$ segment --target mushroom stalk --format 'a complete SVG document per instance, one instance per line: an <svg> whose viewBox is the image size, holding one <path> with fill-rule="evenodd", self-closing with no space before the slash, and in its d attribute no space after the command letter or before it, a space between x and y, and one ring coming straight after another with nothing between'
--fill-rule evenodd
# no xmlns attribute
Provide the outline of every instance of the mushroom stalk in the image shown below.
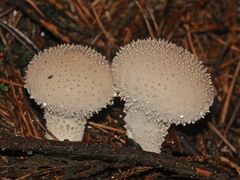
<svg viewBox="0 0 240 180"><path fill-rule="evenodd" d="M144 150L159 153L161 152L160 147L161 149L161 144L163 143L168 132L168 128L170 127L170 123L168 124L164 122L154 122L154 120L150 119L141 111L134 108L130 108L126 111L126 115L125 117L127 133L128 137L132 138L133 139L138 143L139 143Z"/></svg>
<svg viewBox="0 0 240 180"><path fill-rule="evenodd" d="M70 141L81 141L83 136L85 127L86 121L85 119L80 119L76 117L68 117L68 118L61 116L55 115L57 114L52 114L45 110L44 117L46 120L46 124L47 128L52 134L56 136L57 139L62 141L67 139ZM52 139L50 135L46 135L46 136L48 139Z"/></svg>

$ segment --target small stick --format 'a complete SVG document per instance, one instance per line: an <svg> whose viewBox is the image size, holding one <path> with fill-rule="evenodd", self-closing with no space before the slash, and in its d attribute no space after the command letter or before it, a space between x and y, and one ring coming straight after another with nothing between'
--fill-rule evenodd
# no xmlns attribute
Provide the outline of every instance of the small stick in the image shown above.
<svg viewBox="0 0 240 180"><path fill-rule="evenodd" d="M101 32L97 34L90 43L91 46L93 46L98 40L101 36Z"/></svg>
<svg viewBox="0 0 240 180"><path fill-rule="evenodd" d="M24 180L28 178L29 178L35 174L41 174L39 175L50 173L52 173L60 170L64 167L59 166L55 166L57 167L53 167L45 169L46 168L38 170L37 170L33 172L28 173L16 179L17 180Z"/></svg>
<svg viewBox="0 0 240 180"><path fill-rule="evenodd" d="M213 74L217 74L215 73L218 72L219 67L223 62L223 61L227 54L230 48L230 41L229 39L226 43L218 56L216 64L214 69Z"/></svg>
<svg viewBox="0 0 240 180"><path fill-rule="evenodd" d="M43 128L47 134L51 136L51 138L52 138L57 141L59 141L59 139L50 131L46 128Z"/></svg>
<svg viewBox="0 0 240 180"><path fill-rule="evenodd" d="M212 174L212 172L210 172L204 169L200 168L196 168L196 174L199 174L204 177L210 177Z"/></svg>
<svg viewBox="0 0 240 180"><path fill-rule="evenodd" d="M39 120L35 113L33 111L29 111L29 118L30 118L41 128L46 132L47 132L46 128L44 126ZM51 138L53 138L53 139L57 140L57 138L55 136ZM49 135L51 136L50 133Z"/></svg>
<svg viewBox="0 0 240 180"><path fill-rule="evenodd" d="M24 120L24 119L20 121L19 120L15 120L15 135L20 136L24 136L23 125L24 122L25 124ZM19 101L16 94L15 88L11 88L12 93L14 101L16 102L17 106L18 109L20 113L20 117L23 118L22 115L21 109L20 108Z"/></svg>
<svg viewBox="0 0 240 180"><path fill-rule="evenodd" d="M148 12L153 22L153 24L155 29L155 33L156 32L158 36L159 34L158 29L158 25L157 25L155 17L153 13L153 9L151 9L147 7Z"/></svg>
<svg viewBox="0 0 240 180"><path fill-rule="evenodd" d="M100 124L89 121L88 124L92 126L97 126L104 129L117 132L124 135L126 134L126 131L119 129L108 126L107 126Z"/></svg>
<svg viewBox="0 0 240 180"><path fill-rule="evenodd" d="M58 10L63 11L65 15L71 19L76 23L79 23L79 21L77 17L78 16L75 16L72 12L65 9L64 5L62 5L59 1L55 0L47 0L48 2L55 6ZM70 1L66 1L70 4L72 2Z"/></svg>
<svg viewBox="0 0 240 180"><path fill-rule="evenodd" d="M23 130L27 130L27 135L30 135L30 137L36 137L36 136L33 125L31 122L30 123L28 118L26 118L26 114L25 114L22 106L23 102L18 100L23 98L21 97L17 97L16 88L13 87L12 89L13 91L16 103L21 117L23 126L22 125Z"/></svg>
<svg viewBox="0 0 240 180"><path fill-rule="evenodd" d="M4 20L0 19L0 26L10 33L13 36L22 44L27 48L35 52L38 52L39 50L37 46L26 36L20 31L6 22Z"/></svg>
<svg viewBox="0 0 240 180"><path fill-rule="evenodd" d="M232 162L227 158L222 156L220 156L220 160L224 163L228 165L229 167L234 168L237 172L239 176L240 174L240 167L236 164Z"/></svg>
<svg viewBox="0 0 240 180"><path fill-rule="evenodd" d="M222 39L215 35L211 33L210 36L210 37L216 41L220 44L222 45L226 45L228 43L226 42ZM234 45L230 45L230 48L231 50L239 53L240 52L240 48L238 48L238 47Z"/></svg>
<svg viewBox="0 0 240 180"><path fill-rule="evenodd" d="M15 86L24 87L24 85L16 82L13 82L13 81L1 78L0 79L0 83L10 84L11 85Z"/></svg>
<svg viewBox="0 0 240 180"><path fill-rule="evenodd" d="M109 32L107 32L97 13L93 5L91 5L91 8L95 17L97 23L102 32L109 41L111 43L113 43L115 40Z"/></svg>
<svg viewBox="0 0 240 180"><path fill-rule="evenodd" d="M61 41L63 41L65 43L69 43L70 41L69 37L64 35L59 31L58 27L53 24L52 23L48 21L43 19L39 19L40 24L45 28L51 32L52 34L61 39Z"/></svg>
<svg viewBox="0 0 240 180"><path fill-rule="evenodd" d="M213 132L227 145L230 149L231 150L235 153L237 153L237 152L236 148L232 145L231 144L221 133L213 124L209 122L208 125Z"/></svg>
<svg viewBox="0 0 240 180"><path fill-rule="evenodd" d="M226 129L225 129L223 134L226 135L228 132L236 117L239 111L240 107L240 103L239 101L236 107L235 106L234 112L233 112L231 117L226 127Z"/></svg>
<svg viewBox="0 0 240 180"><path fill-rule="evenodd" d="M160 22L159 26L158 27L157 33L160 34L160 33L162 34L163 29L166 23L167 19L169 15L168 12L169 14L169 10L172 3L173 3L172 0L167 0L169 1L165 1L164 6L162 10L162 13L160 15L162 19Z"/></svg>
<svg viewBox="0 0 240 180"><path fill-rule="evenodd" d="M1 107L0 110L0 114L5 116L10 117L10 114L2 109Z"/></svg>
<svg viewBox="0 0 240 180"><path fill-rule="evenodd" d="M239 60L234 74L230 87L228 91L226 99L224 103L223 110L222 109L220 120L220 124L224 124L226 117L226 116L228 112L230 101L233 91L234 87L235 84L240 70L240 60Z"/></svg>
<svg viewBox="0 0 240 180"><path fill-rule="evenodd" d="M15 8L13 7L9 7L9 8L1 12L0 13L0 18L1 18L12 12Z"/></svg>
<svg viewBox="0 0 240 180"><path fill-rule="evenodd" d="M77 12L79 17L81 17L83 21L87 26L90 30L93 30L93 27L91 23L89 22L87 16L86 18L86 14L87 13L83 12L82 5L81 7L82 3L80 3L77 1L72 1L73 4L76 9Z"/></svg>
<svg viewBox="0 0 240 180"><path fill-rule="evenodd" d="M228 28L228 27L223 25L223 26L213 23L204 24L202 23L192 23L191 26L191 33L197 34L201 33L216 32L226 31Z"/></svg>
<svg viewBox="0 0 240 180"><path fill-rule="evenodd" d="M207 60L205 53L205 51L203 47L202 43L199 38L200 37L195 34L192 34L192 35L196 42L197 48L202 52L198 53L202 55L202 59L205 59L204 63L206 63L206 58Z"/></svg>
<svg viewBox="0 0 240 180"><path fill-rule="evenodd" d="M46 18L46 16L44 14L37 6L34 2L35 1L29 0L25 0L35 11L41 18Z"/></svg>
<svg viewBox="0 0 240 180"><path fill-rule="evenodd" d="M151 37L154 38L155 37L149 22L145 13L142 7L138 1L136 1L136 3L139 9L143 16L145 22L148 30Z"/></svg>
<svg viewBox="0 0 240 180"><path fill-rule="evenodd" d="M238 57L227 61L220 66L219 69L220 70L222 70L229 67L230 65L235 64L239 59L239 55Z"/></svg>
<svg viewBox="0 0 240 180"><path fill-rule="evenodd" d="M99 125L99 124L91 122L93 123L90 123L88 122L88 124L97 129L98 129L103 132L109 135L115 137L113 138L119 140L122 144L126 144L126 141L123 139L110 133L106 130L104 129L100 126Z"/></svg>
<svg viewBox="0 0 240 180"><path fill-rule="evenodd" d="M192 35L190 31L189 25L185 24L187 25L184 25L184 27L187 33L187 41L191 50L192 53L196 55L197 55L196 49L195 48L193 44L192 37Z"/></svg>
<svg viewBox="0 0 240 180"><path fill-rule="evenodd" d="M91 13L90 12L89 8L85 7L84 2L83 4L83 0L75 0L76 2L77 3L78 3L81 8L82 9L84 14L86 14L88 18L93 19L93 17Z"/></svg>
<svg viewBox="0 0 240 180"><path fill-rule="evenodd" d="M33 114L28 111L26 111L26 115L28 118L27 119L29 124L30 122L30 124L32 128L34 133L33 132L34 136L34 137L38 138L42 138L41 134L39 132L36 128L35 122L36 122L32 117L31 115Z"/></svg>

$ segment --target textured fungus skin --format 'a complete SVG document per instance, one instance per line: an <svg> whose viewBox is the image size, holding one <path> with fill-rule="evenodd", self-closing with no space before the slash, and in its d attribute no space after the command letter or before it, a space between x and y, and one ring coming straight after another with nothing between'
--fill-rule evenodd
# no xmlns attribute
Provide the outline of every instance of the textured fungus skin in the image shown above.
<svg viewBox="0 0 240 180"><path fill-rule="evenodd" d="M49 131L55 135L57 135L58 140L62 141L66 139L68 139L72 141L78 141L82 139L84 132L86 121L85 119L80 119L76 117L70 117L66 118L62 116L58 116L50 113L46 111L45 110L44 117L46 120L46 125ZM51 136L47 135L45 136L49 139L52 139Z"/></svg>
<svg viewBox="0 0 240 180"><path fill-rule="evenodd" d="M101 109L101 108L106 106L106 102L110 100L113 94L113 86L111 73L108 64L104 57L95 51L87 47L84 47L80 45L61 45L59 46L50 48L41 52L33 58L28 67L26 74L26 86L32 98L36 100L37 103L45 107L52 112L71 117L74 114L78 114L79 116L88 115Z"/></svg>
<svg viewBox="0 0 240 180"><path fill-rule="evenodd" d="M138 111L145 115L147 119L149 119L157 124L162 124L162 122L169 124L173 123L180 124L193 123L205 115L208 111L213 102L215 92L209 75L206 68L202 64L197 57L193 55L188 51L171 43L162 40L150 39L146 40L139 40L131 43L122 48L114 59L112 66L114 82L117 90L122 98L126 101L126 106L128 107ZM130 118L134 118L133 112ZM128 117L127 121L131 121Z"/></svg>
<svg viewBox="0 0 240 180"><path fill-rule="evenodd" d="M103 56L90 48L79 45L61 45L47 49L35 56L33 58L28 67L25 79L26 79L25 83L31 98L35 99L35 101L45 109L45 117L50 117L51 114L56 120L69 119L69 121L73 119L84 119L89 117L94 113L105 107L111 100L114 94L112 76L108 63ZM61 139L66 139L73 140L66 136L64 137L60 135ZM57 138L58 138L58 134L54 134ZM66 132L64 128L62 132ZM74 135L73 134L74 140L76 140ZM81 138L77 139L81 141Z"/></svg>
<svg viewBox="0 0 240 180"><path fill-rule="evenodd" d="M144 150L147 151L153 152L160 153L161 144L164 142L166 136L168 131L167 131L170 126L170 124L165 124L167 123L161 122L156 124L154 123L145 116L145 114L140 111L136 111L134 108L130 108L130 109L125 112L127 112L125 117L127 133L128 137L132 138L133 139L138 143L139 143Z"/></svg>

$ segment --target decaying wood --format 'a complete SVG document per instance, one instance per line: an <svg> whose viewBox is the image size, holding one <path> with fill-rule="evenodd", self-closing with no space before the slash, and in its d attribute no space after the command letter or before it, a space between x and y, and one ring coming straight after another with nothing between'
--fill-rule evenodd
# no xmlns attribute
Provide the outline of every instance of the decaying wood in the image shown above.
<svg viewBox="0 0 240 180"><path fill-rule="evenodd" d="M118 168L127 166L132 167L137 165L150 167L159 169L163 172L168 172L168 173L184 175L186 177L193 177L217 179L223 178L227 179L231 178L231 173L226 169L222 166L214 162L204 160L204 161L199 158L187 157L162 156L158 154L144 151L126 148L114 148L110 146L102 145L91 145L85 144L78 142L71 142L67 141L63 142L46 140L42 140L30 138L16 137L11 137L7 138L1 138L0 143L1 153L7 156L9 154L13 155L14 153L18 152L20 156L24 156L30 159L37 154L44 155L51 159L53 157L68 158L72 160L78 160L82 161L87 160L95 160L111 164L111 166L105 164L105 170L108 168L114 167L115 163Z"/></svg>

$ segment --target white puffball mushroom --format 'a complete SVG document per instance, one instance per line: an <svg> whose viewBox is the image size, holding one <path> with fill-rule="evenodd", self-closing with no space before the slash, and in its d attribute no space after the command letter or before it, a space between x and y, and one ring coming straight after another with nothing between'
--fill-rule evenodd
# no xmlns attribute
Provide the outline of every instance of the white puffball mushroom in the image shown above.
<svg viewBox="0 0 240 180"><path fill-rule="evenodd" d="M162 144L168 128L172 123L179 124L193 123L204 116L208 111L213 102L215 92L209 75L206 68L203 66L201 61L195 56L188 51L164 40L147 39L145 40L138 40L123 47L117 54L112 65L113 77L116 88L116 90L125 101L126 115L125 119L127 128L133 139L141 145L144 150L151 151L159 153Z"/></svg>
<svg viewBox="0 0 240 180"><path fill-rule="evenodd" d="M94 113L105 107L109 103L110 103L114 94L112 76L109 65L104 57L90 48L79 45L60 45L45 50L34 56L28 67L26 73L25 84L31 98L35 99L36 102L44 108L44 115L47 127L59 140L67 139L73 141L81 141L83 135L86 118L88 118Z"/></svg>

